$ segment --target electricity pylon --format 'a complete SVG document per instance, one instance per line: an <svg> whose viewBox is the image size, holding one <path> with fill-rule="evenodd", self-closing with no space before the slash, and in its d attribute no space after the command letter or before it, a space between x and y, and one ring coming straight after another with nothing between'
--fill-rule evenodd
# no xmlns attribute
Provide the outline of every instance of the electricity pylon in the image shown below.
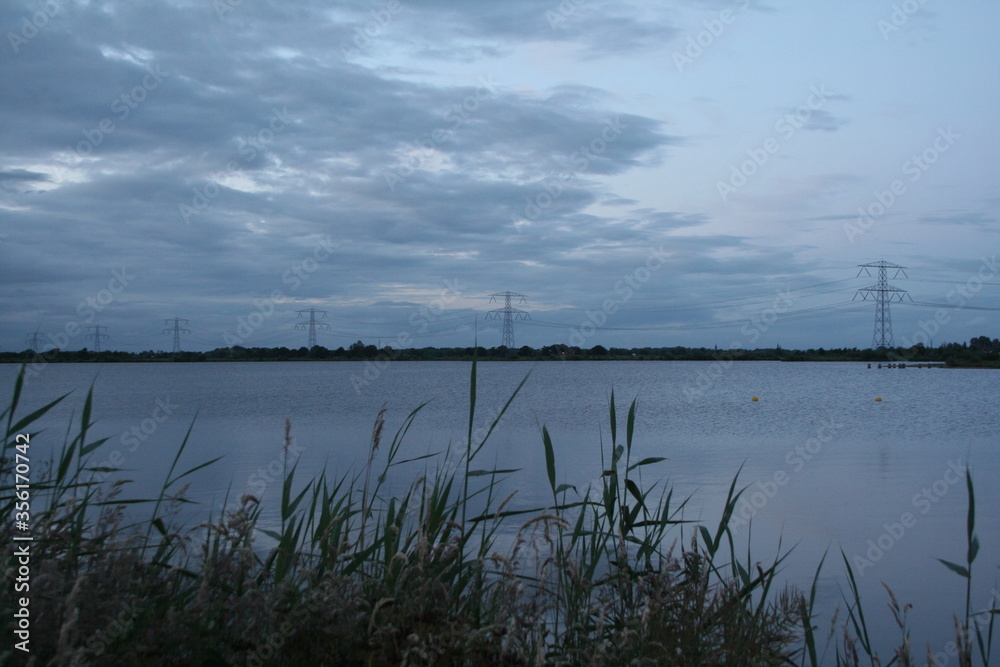
<svg viewBox="0 0 1000 667"><path fill-rule="evenodd" d="M529 320L530 316L528 312L512 307L511 300L515 297L519 298L518 304L526 303L526 295L506 291L502 293L495 293L490 295L490 303L497 302L498 297L504 297L504 307L488 311L485 319L499 319L503 316L503 326L502 345L506 348L508 355L514 346L513 320Z"/></svg>
<svg viewBox="0 0 1000 667"><path fill-rule="evenodd" d="M901 273L903 277L908 277L905 273L905 267L894 264L883 260L877 262L861 265L858 276L864 273L869 276L873 274L868 270L876 267L878 271L876 284L868 287L859 289L852 301L860 295L864 301L871 295L876 304L876 310L872 348L880 350L894 347L890 308L890 303L895 300L901 302L906 298L912 299L906 291L889 285L887 281L887 268L896 270L892 278L897 278Z"/></svg>
<svg viewBox="0 0 1000 667"><path fill-rule="evenodd" d="M87 327L94 332L86 335L88 336L86 337L94 339L94 352L101 352L101 339L104 338L109 337L107 333L102 333L102 329L106 331L108 327L99 325L94 325Z"/></svg>
<svg viewBox="0 0 1000 667"><path fill-rule="evenodd" d="M311 309L297 311L300 317L305 313L309 313L309 322L299 323L294 326L296 330L308 329L308 346L310 350L317 345L316 330L330 330L330 325L323 323L317 323L315 317L316 313L321 313L324 318L327 316L327 311L323 311L310 308Z"/></svg>
<svg viewBox="0 0 1000 667"><path fill-rule="evenodd" d="M191 334L191 330L181 327L181 323L188 324L190 320L175 317L175 318L164 320L165 324L169 324L173 321L173 327L162 330L164 334L173 333L173 348L172 352L176 354L180 352L180 337L181 333Z"/></svg>

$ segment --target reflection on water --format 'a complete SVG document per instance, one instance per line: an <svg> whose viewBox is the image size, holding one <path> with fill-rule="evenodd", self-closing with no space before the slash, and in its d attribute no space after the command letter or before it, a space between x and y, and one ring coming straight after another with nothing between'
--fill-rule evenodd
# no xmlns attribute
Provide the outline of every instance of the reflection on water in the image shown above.
<svg viewBox="0 0 1000 667"><path fill-rule="evenodd" d="M1000 504L996 370L868 369L865 364L752 362L553 362L537 364L480 363L476 431L482 435L526 373L531 375L481 454L481 467L523 468L504 483L520 508L542 505L549 498L540 433L545 424L554 440L559 482L573 484L581 491L600 477L601 443L609 442L608 403L613 389L618 403L621 434L629 402L638 401L633 457L664 456L670 460L642 472L644 485L667 481L679 496L694 495L684 518L716 522L732 476L742 467L740 481L747 486L734 529L740 539L751 539L761 561L773 556L779 542L796 548L784 571L789 581L804 586L825 550L831 553L819 590L829 611L840 601L841 548L854 563L865 599L880 618L886 644L895 640L879 581L888 581L900 599L912 602L913 639L942 645L951 638L951 613L964 605L961 581L934 559L964 562L965 482L955 471L970 463L977 485L978 529L982 550L976 605L987 605L1000 555L1000 518L988 509ZM94 437L111 436L103 451L135 480L135 496L157 491L188 427L195 421L183 467L223 455L223 461L195 476L191 496L217 509L225 497L253 491L274 499L280 488L286 417L293 425L290 464L296 463L302 480L324 469L334 476L357 474L368 456L372 424L379 409L386 405L388 440L412 410L425 402L406 437L402 457L443 453L395 472L396 491L405 490L419 471L447 465L443 452L464 447L468 425L469 364L456 362L396 362L383 369L377 380L357 393L350 379L366 370L362 363L253 363L51 365L28 382L21 405L34 408L70 389L75 394L45 421L51 428L35 440L37 452L62 441L68 417L79 413L88 385L95 383ZM0 365L0 400L8 399L17 367Z"/></svg>

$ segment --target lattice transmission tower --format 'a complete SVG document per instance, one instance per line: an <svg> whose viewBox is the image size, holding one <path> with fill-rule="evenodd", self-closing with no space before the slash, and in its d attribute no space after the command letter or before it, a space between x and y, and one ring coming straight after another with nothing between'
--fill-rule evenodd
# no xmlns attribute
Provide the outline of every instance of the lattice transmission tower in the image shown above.
<svg viewBox="0 0 1000 667"><path fill-rule="evenodd" d="M513 320L530 320L530 315L525 311L512 307L512 298L519 298L518 304L526 304L526 295L506 291L502 293L495 293L490 295L490 303L496 303L499 297L504 297L504 307L488 311L485 319L498 319L503 318L503 327L502 344L506 349L508 353L514 349L514 343Z"/></svg>
<svg viewBox="0 0 1000 667"><path fill-rule="evenodd" d="M172 321L174 326L162 330L164 334L173 333L173 347L172 352L176 354L181 351L180 344L180 337L182 333L187 334L191 334L190 330L182 327L181 324L185 325L189 323L189 319L175 318L164 320L164 323L169 325Z"/></svg>
<svg viewBox="0 0 1000 667"><path fill-rule="evenodd" d="M106 331L109 327L98 325L92 325L87 328L94 332L87 334L87 338L94 338L94 352L102 352L101 343L101 339L109 337L107 333L102 333L102 330Z"/></svg>
<svg viewBox="0 0 1000 667"><path fill-rule="evenodd" d="M317 345L316 330L330 330L330 325L316 321L316 314L320 313L324 319L327 315L327 311L323 311L310 308L311 309L297 311L301 318L306 313L310 314L308 322L299 323L295 325L295 330L301 330L308 329L308 346L310 350Z"/></svg>
<svg viewBox="0 0 1000 667"><path fill-rule="evenodd" d="M887 276L889 268L894 270L893 280L899 276L907 277L904 267L883 260L877 262L861 265L858 276L863 274L871 276L870 269L878 269L876 284L858 290L853 300L861 296L862 300L867 300L870 295L875 302L876 308L872 348L881 350L894 347L890 307L891 302L895 300L901 302L906 298L912 299L905 290L889 285Z"/></svg>

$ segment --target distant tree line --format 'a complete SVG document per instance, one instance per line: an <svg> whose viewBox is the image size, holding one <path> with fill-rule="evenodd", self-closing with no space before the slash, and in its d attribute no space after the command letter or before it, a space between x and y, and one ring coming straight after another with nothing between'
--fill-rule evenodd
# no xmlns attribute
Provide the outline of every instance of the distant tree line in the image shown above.
<svg viewBox="0 0 1000 667"><path fill-rule="evenodd" d="M787 350L780 347L771 348L718 350L714 348L681 346L628 348L596 346L589 348L559 344L535 348L524 346L514 349L503 347L432 347L397 349L366 344L359 340L346 348L329 349L322 346L293 348L232 346L203 352L186 352L174 353L150 350L136 353L117 351L94 352L87 349L68 351L53 349L38 353L31 350L16 352L0 352L0 362L38 365L63 362L129 362L290 361L378 361L471 360L474 355L483 360L718 360L843 361L878 362L945 362L953 366L1000 367L1000 339L978 336L965 343L949 343L933 348L919 344L912 347L881 350L850 348Z"/></svg>

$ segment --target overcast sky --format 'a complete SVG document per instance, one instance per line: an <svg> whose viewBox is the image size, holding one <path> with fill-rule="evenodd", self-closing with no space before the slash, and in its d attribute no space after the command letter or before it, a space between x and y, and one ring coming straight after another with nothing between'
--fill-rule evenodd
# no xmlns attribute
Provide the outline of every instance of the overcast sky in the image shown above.
<svg viewBox="0 0 1000 667"><path fill-rule="evenodd" d="M850 0L834 3L680 0L676 2L381 0L366 2L223 0L128 2L12 0L0 4L0 350L23 350L37 331L39 347L93 348L89 326L107 327L102 347L134 351L172 348L164 319L187 318L182 347L306 345L300 310L326 311L318 343L333 348L359 340L397 347L471 345L477 320L481 345L501 344L500 320L486 320L491 294L510 290L531 320L515 322L515 345L868 347L872 342L875 303L851 299L879 276L858 276L858 265L885 260L908 268L891 282L914 300L891 306L896 344L956 341L998 333L998 109L1000 105L1000 4L986 0Z"/></svg>

